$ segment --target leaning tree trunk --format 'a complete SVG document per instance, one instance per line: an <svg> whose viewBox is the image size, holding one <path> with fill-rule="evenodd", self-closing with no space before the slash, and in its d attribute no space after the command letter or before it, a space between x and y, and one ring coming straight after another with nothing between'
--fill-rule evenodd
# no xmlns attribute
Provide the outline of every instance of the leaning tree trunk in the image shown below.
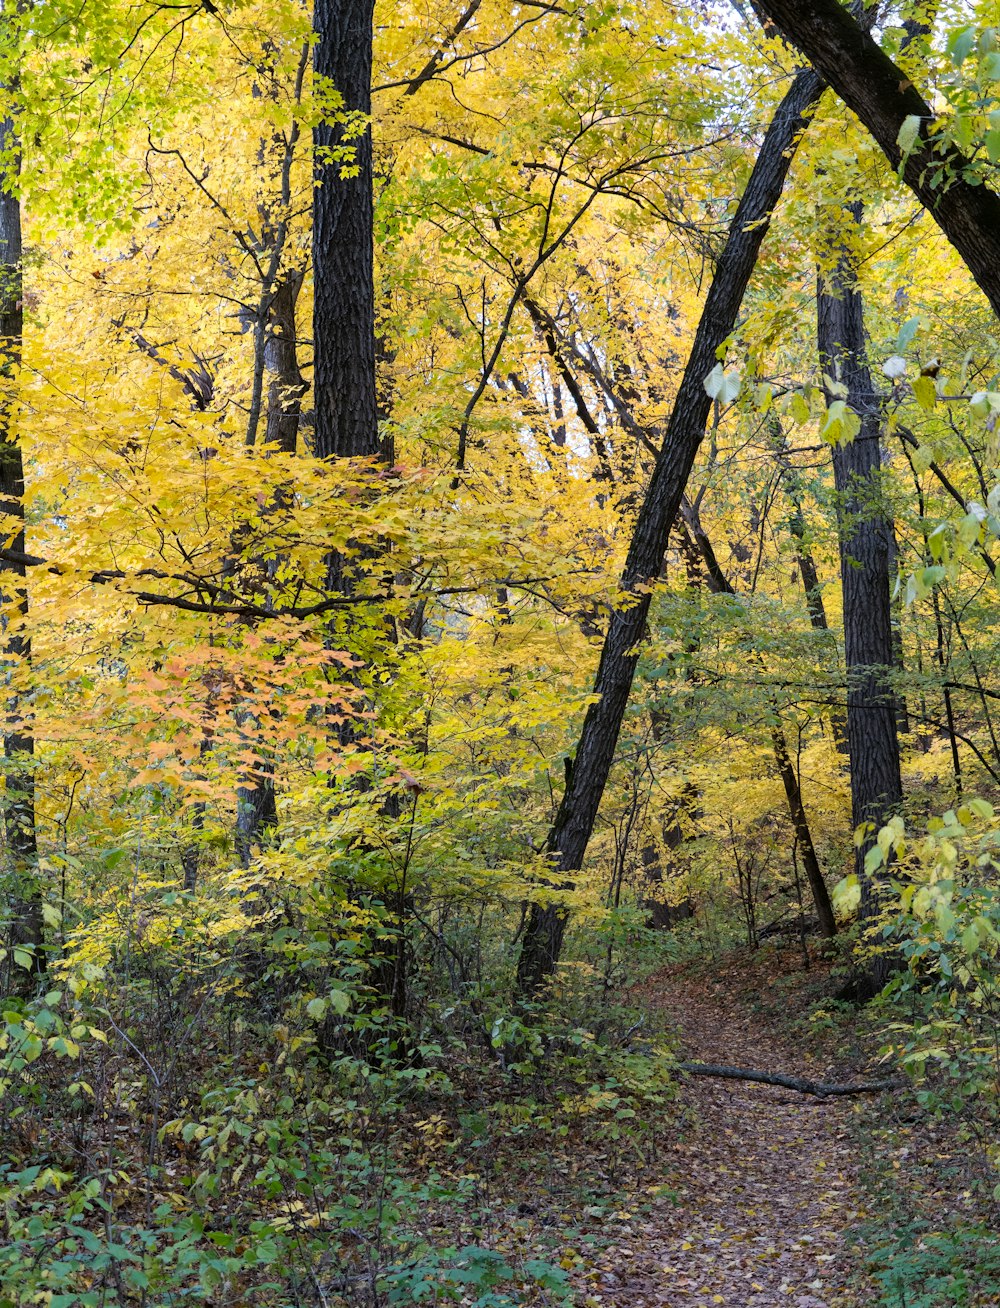
<svg viewBox="0 0 1000 1308"><path fill-rule="evenodd" d="M353 137L343 124L324 122L315 128L316 186L313 215L315 452L319 458L371 456L379 452L377 413L375 311L373 249L372 135L369 125ZM373 0L314 0L314 27L318 37L314 66L317 77L325 80L318 90L335 89L343 98L343 110L350 115L371 115ZM330 155L346 145L354 150L349 168Z"/></svg>
<svg viewBox="0 0 1000 1308"><path fill-rule="evenodd" d="M878 830L901 805L902 791L895 697L889 680L894 661L890 572L893 528L882 507L881 462L881 412L866 355L862 299L850 259L844 248L842 224L830 233L835 247L831 269L819 272L817 305L818 343L821 373L839 388L862 425L853 440L833 447L833 465L838 502L845 655L848 685L847 706L853 824L867 833L857 850L857 871L861 886L861 915L867 919L877 916L880 905L876 886L863 867ZM871 973L872 986L880 989L888 977L888 962L877 958ZM845 220L858 224L862 215L859 203L842 212ZM836 398L827 383L828 398Z"/></svg>
<svg viewBox="0 0 1000 1308"><path fill-rule="evenodd" d="M4 825L9 863L13 879L11 945L31 954L31 971L44 971L42 898L38 888L33 757L34 737L25 720L26 705L19 685L23 672L30 666L31 648L24 626L29 606L24 563L2 562L0 566L4 614L2 659L8 691L6 705L7 723L3 740L6 759ZM0 185L0 511L19 525L10 547L14 556L25 555L23 458L17 412L17 392L23 340L21 207L16 188L19 148L15 120L10 112L0 125L0 155L10 161ZM11 5L7 0L3 17L9 21Z"/></svg>
<svg viewBox="0 0 1000 1308"><path fill-rule="evenodd" d="M930 140L943 126L911 80L837 0L751 0L766 26L772 22L789 43L797 48L861 120L888 159L950 241L989 300L995 312L1000 316L1000 197L975 175L975 166L954 142L943 144L936 150ZM904 154L899 142L913 129L912 147Z"/></svg>
<svg viewBox="0 0 1000 1308"><path fill-rule="evenodd" d="M600 805L636 669L650 603L649 585L660 574L668 537L704 433L712 402L705 388L705 379L717 363L717 353L732 331L775 205L779 200L798 138L819 98L822 85L817 75L807 70L798 74L774 115L734 219L710 289L649 486L637 520L623 575L623 588L631 598L612 612L595 683L596 701L587 711L570 776L547 846L554 874L565 884L565 874L580 868ZM519 993L529 994L541 988L558 963L565 926L565 911L557 902L534 902L526 926L516 974Z"/></svg>

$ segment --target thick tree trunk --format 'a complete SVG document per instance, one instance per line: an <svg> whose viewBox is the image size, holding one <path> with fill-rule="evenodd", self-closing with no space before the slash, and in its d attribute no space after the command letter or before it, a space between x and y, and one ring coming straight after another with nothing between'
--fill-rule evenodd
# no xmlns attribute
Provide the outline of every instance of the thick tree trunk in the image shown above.
<svg viewBox="0 0 1000 1308"><path fill-rule="evenodd" d="M373 146L371 127L348 137L340 124L322 124L314 130L317 187L313 207L314 341L315 454L322 458L395 457L391 437L380 446L379 417L386 417L390 396L378 397L377 358L388 361L388 343L376 337L374 263ZM370 116L374 0L314 0L313 25L318 38L313 69L342 96L344 112ZM386 953L373 961L373 978L394 1016L404 1017L407 1006L407 960L406 921L412 899L403 887L382 896L395 922L396 934ZM328 589L349 592L355 580L343 557L332 553L328 561ZM341 175L342 164L329 158L329 152L347 144L354 152L349 178ZM382 811L389 820L400 817L399 795L388 795ZM411 84L410 93L415 92L436 66L436 58ZM337 733L344 744L353 737L353 727L347 723ZM456 35L475 14L476 4L455 30ZM373 553L365 550L361 558L370 561Z"/></svg>
<svg viewBox="0 0 1000 1308"><path fill-rule="evenodd" d="M320 458L370 456L378 453L373 245L372 139L370 127L348 141L341 125L324 123L315 128L316 184L313 219L315 452ZM314 0L314 27L319 39L315 53L315 72L340 93L347 113L370 115L373 17L373 0ZM344 144L353 147L352 176L342 177L342 164L328 156Z"/></svg>
<svg viewBox="0 0 1000 1308"><path fill-rule="evenodd" d="M31 764L35 744L30 728L24 724L25 703L17 685L20 670L31 664L30 640L21 628L28 611L25 565L17 563L0 563L2 599L5 610L2 658L8 690L6 705L7 727L4 736L4 753L8 763L5 773L4 828L12 882L10 944L32 953L32 971L44 971L42 899L36 882L37 868L34 773ZM17 421L17 391L23 339L21 210L16 190L16 161L0 184L0 512L20 523L10 547L13 554L25 555L23 458ZM9 116L0 123L0 155L17 161L19 145L14 119Z"/></svg>
<svg viewBox="0 0 1000 1308"><path fill-rule="evenodd" d="M881 413L866 356L862 300L848 256L840 248L833 269L820 273L817 302L818 344L822 374L846 390L846 401L862 423L854 439L832 451L839 512L845 655L848 683L847 701L853 823L868 833L857 851L857 870L862 889L861 916L871 918L879 912L877 889L864 871L864 858L879 828L901 805L902 793L895 699L887 680L894 663L890 577L892 528L881 505ZM880 988L888 974L884 960L877 960L871 978ZM843 221L860 222L861 206L856 204L843 212Z"/></svg>
<svg viewBox="0 0 1000 1308"><path fill-rule="evenodd" d="M715 273L652 477L636 524L623 576L624 590L632 592L633 602L612 612L595 683L596 702L587 711L567 789L547 844L556 880L566 883L564 874L580 868L602 798L638 660L650 602L647 587L661 571L669 531L676 516L712 405L703 383L717 362L717 352L731 333L773 211L781 193L798 138L818 100L822 87L816 74L800 71L775 113L733 221ZM557 965L565 927L565 913L559 904L535 902L530 910L517 969L518 992L528 995L541 987Z"/></svg>
<svg viewBox="0 0 1000 1308"><path fill-rule="evenodd" d="M863 122L895 169L902 167L902 177L963 259L996 312L1000 316L1000 197L985 184L969 181L970 161L953 143L936 152L928 140L938 127L933 111L908 77L837 0L753 0L754 7L765 22L769 21L797 48ZM903 160L898 138L908 118L919 128L913 148Z"/></svg>

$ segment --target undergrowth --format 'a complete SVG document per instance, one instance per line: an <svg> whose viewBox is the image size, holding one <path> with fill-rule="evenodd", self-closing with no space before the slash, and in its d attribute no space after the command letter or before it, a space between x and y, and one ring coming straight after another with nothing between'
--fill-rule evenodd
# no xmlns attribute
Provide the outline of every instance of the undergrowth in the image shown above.
<svg viewBox="0 0 1000 1308"><path fill-rule="evenodd" d="M317 965L262 931L252 946L202 957L200 967L177 968L163 946L133 949L125 972L120 958L53 969L61 979L42 995L4 1003L0 1061L0 1123L7 1149L0 1171L0 1308L42 1303L52 1308L160 1308L190 1302L275 1308L381 1308L399 1304L460 1304L482 1308L571 1302L566 1210L604 1211L643 1175L670 1120L672 1050L641 1014L603 998L600 987L580 969L546 1004L507 1010L488 994L471 992L448 1005L424 1004L419 1024L394 1020L351 947Z"/></svg>

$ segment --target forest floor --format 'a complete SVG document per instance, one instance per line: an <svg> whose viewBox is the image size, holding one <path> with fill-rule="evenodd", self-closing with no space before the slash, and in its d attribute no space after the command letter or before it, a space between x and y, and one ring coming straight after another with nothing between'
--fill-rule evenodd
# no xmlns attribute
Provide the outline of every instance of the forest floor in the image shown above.
<svg viewBox="0 0 1000 1308"><path fill-rule="evenodd" d="M615 1115L614 1081L607 1082L613 1110L569 1131L502 1137L479 1203L449 1236L456 1244L485 1243L517 1262L540 1258L564 1270L578 1308L1000 1308L1000 1192L976 1107L956 1109L943 1083L938 1096L908 1087L883 1093L824 1099L764 1084L687 1075L659 1099ZM620 996L631 1023L626 1033L641 1054L643 1033L656 1045L664 1034L683 1060L747 1068L839 1084L882 1080L890 1071L879 1054L890 1012L850 1007L833 999L843 977L814 953L808 970L798 950L770 946L669 966ZM551 1304L554 1300L540 1289L523 1302ZM440 1243L456 1213L441 1217Z"/></svg>
<svg viewBox="0 0 1000 1308"><path fill-rule="evenodd" d="M659 1204L632 1236L603 1251L591 1303L627 1308L772 1308L847 1308L860 1303L855 1259L845 1245L845 1234L867 1215L858 1171L854 1118L875 1108L852 1099L821 1099L765 1085L690 1076L683 1087L681 1130L663 1163L667 1173L677 1178L672 1202ZM714 967L711 977L683 968L669 968L643 987L640 1000L678 1030L685 1058L827 1080L840 1079L846 1073L825 1041L804 1052L801 1042L788 1040L788 1017L796 1006L790 987L815 986L815 973L776 978L775 1005L764 1006L748 995L747 959L734 959L724 971Z"/></svg>

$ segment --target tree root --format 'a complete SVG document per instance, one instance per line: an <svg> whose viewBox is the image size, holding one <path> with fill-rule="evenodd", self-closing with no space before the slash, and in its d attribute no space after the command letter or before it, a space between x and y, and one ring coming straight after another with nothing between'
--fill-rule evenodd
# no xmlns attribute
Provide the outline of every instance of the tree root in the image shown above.
<svg viewBox="0 0 1000 1308"><path fill-rule="evenodd" d="M778 1086L820 1098L860 1095L901 1088L909 1084L905 1079L897 1078L843 1085L816 1082L808 1079L736 1067L686 1062L677 1063L678 1070L691 1075L740 1080Z"/></svg>

